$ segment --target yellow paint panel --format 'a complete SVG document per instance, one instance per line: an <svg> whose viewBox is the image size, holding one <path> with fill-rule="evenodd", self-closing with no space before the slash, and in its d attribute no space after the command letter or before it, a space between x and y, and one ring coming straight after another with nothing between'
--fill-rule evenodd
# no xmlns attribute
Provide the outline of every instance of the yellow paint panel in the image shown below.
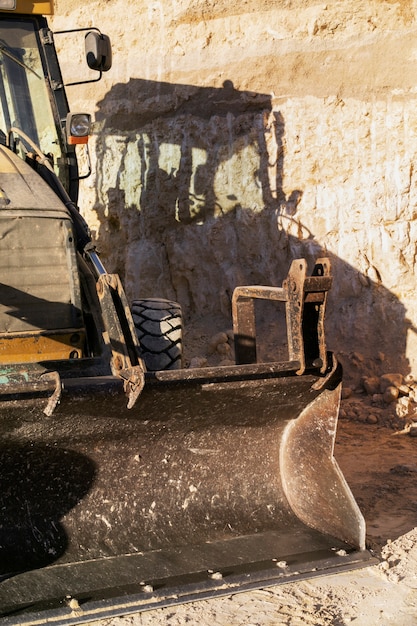
<svg viewBox="0 0 417 626"><path fill-rule="evenodd" d="M16 0L16 8L12 10L8 10L0 9L0 13L12 13L29 14L48 15L52 15L54 11L53 0ZM0 1L0 7L1 5L1 0Z"/></svg>
<svg viewBox="0 0 417 626"><path fill-rule="evenodd" d="M84 333L77 332L75 333L55 334L49 336L41 335L6 337L0 337L0 364L25 363L32 363L53 360L66 360L70 358L80 358L83 356L82 351L82 345L84 341Z"/></svg>

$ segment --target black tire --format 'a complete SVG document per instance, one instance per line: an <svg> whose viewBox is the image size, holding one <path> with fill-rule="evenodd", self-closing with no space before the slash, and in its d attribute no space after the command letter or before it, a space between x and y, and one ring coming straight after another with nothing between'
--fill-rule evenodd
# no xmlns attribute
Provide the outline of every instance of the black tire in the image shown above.
<svg viewBox="0 0 417 626"><path fill-rule="evenodd" d="M131 309L132 315L140 345L141 356L144 360L148 371L172 370L181 369L183 365L182 334L182 314L180 305L176 302L158 298L150 298L133 301Z"/></svg>

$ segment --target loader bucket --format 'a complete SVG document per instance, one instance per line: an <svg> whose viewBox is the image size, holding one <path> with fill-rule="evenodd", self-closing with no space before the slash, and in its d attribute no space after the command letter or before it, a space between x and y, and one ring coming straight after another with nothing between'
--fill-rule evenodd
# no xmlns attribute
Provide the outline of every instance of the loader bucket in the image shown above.
<svg viewBox="0 0 417 626"><path fill-rule="evenodd" d="M75 623L223 594L361 566L370 557L364 546L364 521L333 456L340 392L340 368L335 362L325 378L315 372L299 376L279 364L234 366L149 374L138 404L128 412L122 384L114 378L66 381L59 406L50 418L42 413L45 398L5 398L2 403L1 455L0 598L0 624L31 624L52 623Z"/></svg>
<svg viewBox="0 0 417 626"><path fill-rule="evenodd" d="M0 626L77 623L279 583L362 566L372 558L365 548L365 522L333 456L341 387L341 369L335 357L325 349L324 310L331 279L328 259L319 259L311 276L307 277L305 260L294 261L282 287L241 286L234 290L232 306L236 364L231 366L146 372L137 354L131 316L119 278L102 272L97 262L97 280L82 280L82 288L97 289L97 301L90 295L89 307L100 306L94 317L105 341L104 350L63 358L69 346L60 337L75 334L59 327L47 340L65 345L53 360L41 361L35 354L44 332L33 335L32 362L2 363L0 382ZM289 359L263 363L258 361L254 300L259 299L284 302ZM10 341L19 348L29 332L4 334L3 347L7 353ZM35 297L34 302L47 310L48 303ZM92 318L87 316L85 331L88 337ZM6 305L5 318L17 308Z"/></svg>

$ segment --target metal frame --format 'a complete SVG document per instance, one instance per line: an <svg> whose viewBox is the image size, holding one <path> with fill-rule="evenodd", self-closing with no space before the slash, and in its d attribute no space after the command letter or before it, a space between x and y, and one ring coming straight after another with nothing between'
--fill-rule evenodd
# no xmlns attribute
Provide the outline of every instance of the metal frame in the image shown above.
<svg viewBox="0 0 417 626"><path fill-rule="evenodd" d="M308 366L319 367L322 374L327 370L327 357L325 341L324 322L328 291L331 287L330 262L329 258L322 258L317 260L311 276L306 277L307 263L303 258L292 262L288 275L281 288L264 286L242 286L235 289L232 300L232 309L236 364L248 364L257 362L255 299L285 302L288 348L288 357L290 361L298 361L300 366L296 373L302 375Z"/></svg>

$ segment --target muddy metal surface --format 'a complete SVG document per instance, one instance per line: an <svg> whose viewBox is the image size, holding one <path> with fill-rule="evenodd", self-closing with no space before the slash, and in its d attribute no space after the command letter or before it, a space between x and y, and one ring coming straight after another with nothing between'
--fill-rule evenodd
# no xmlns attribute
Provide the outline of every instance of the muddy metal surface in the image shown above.
<svg viewBox="0 0 417 626"><path fill-rule="evenodd" d="M145 612L134 615L104 620L97 623L101 626L155 626L160 624L177 626L181 624L258 626L341 626L347 624L358 626L414 626L417 622L417 439L406 435L396 435L393 429L343 420L339 420L335 455L366 518L368 542L380 558L379 564L350 572L303 581L250 592L231 595L227 597Z"/></svg>

